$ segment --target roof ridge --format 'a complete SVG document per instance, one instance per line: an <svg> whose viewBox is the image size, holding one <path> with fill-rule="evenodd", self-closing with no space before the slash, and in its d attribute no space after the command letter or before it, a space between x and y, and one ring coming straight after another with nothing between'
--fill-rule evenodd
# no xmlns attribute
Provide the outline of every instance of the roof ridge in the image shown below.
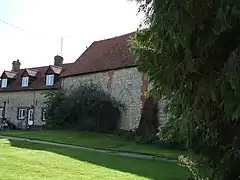
<svg viewBox="0 0 240 180"><path fill-rule="evenodd" d="M5 70L4 69L3 73L6 72L10 73L14 73L17 74L18 72L11 71Z"/></svg>
<svg viewBox="0 0 240 180"><path fill-rule="evenodd" d="M86 48L83 52L77 59L78 60L74 60L76 61L71 64L75 64L76 62L77 61L78 61L80 57L81 59L82 55L83 57L84 55L94 43L98 42L97 41L93 41L88 48Z"/></svg>
<svg viewBox="0 0 240 180"><path fill-rule="evenodd" d="M26 70L35 71L40 71L34 68L25 68Z"/></svg>
<svg viewBox="0 0 240 180"><path fill-rule="evenodd" d="M125 34L115 36L104 39L95 41L93 42L99 42L111 40L116 38L120 38L124 36L128 36L136 32L137 31L133 31L133 32Z"/></svg>
<svg viewBox="0 0 240 180"><path fill-rule="evenodd" d="M27 69L31 70L39 68L45 68L50 66L37 66L39 67L34 67L22 68L19 70L23 70Z"/></svg>
<svg viewBox="0 0 240 180"><path fill-rule="evenodd" d="M46 68L50 66L55 66L53 65L44 65L44 66L30 67L26 68L22 68L19 70L30 69L28 70L33 70L39 68ZM63 65L67 65L72 64L74 63L63 63ZM61 67L61 66L60 65L60 67Z"/></svg>
<svg viewBox="0 0 240 180"><path fill-rule="evenodd" d="M51 67L64 68L62 66L52 65L48 65Z"/></svg>

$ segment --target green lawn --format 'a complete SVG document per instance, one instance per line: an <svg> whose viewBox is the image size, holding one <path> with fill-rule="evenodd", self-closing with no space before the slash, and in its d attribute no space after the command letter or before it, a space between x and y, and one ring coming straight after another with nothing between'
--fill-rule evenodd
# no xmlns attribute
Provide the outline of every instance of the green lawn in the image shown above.
<svg viewBox="0 0 240 180"><path fill-rule="evenodd" d="M123 157L115 155L111 155L107 154L61 147L18 141L12 141L4 139L0 139L0 163L1 161L0 176L0 180L41 180L45 179L49 180L80 179L88 180L93 179L103 179L105 180L112 179L137 180L149 179L160 180L186 180L189 175L188 170L174 163L169 163L150 160L144 160L140 159Z"/></svg>
<svg viewBox="0 0 240 180"><path fill-rule="evenodd" d="M83 132L60 131L0 131L0 135L4 135L20 137L36 139L69 144L77 145L94 148L105 149L111 149L125 151L133 152L144 153L162 156L173 158L177 158L180 155L186 155L186 152L181 151L173 149L161 148L153 145L149 145L139 144L133 141L127 140L122 137L114 135L108 134L102 134Z"/></svg>

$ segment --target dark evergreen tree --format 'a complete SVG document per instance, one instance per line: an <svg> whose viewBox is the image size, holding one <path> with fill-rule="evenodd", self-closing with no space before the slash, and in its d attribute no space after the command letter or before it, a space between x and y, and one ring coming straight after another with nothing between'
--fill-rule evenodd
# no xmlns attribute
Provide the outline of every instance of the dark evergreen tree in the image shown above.
<svg viewBox="0 0 240 180"><path fill-rule="evenodd" d="M140 70L148 74L153 85L155 93L162 98L166 98L169 102L168 106L171 114L171 119L184 123L187 128L186 144L189 149L202 156L207 160L208 165L213 171L211 179L224 180L235 180L239 179L240 155L240 47L240 0L137 0L140 6L140 11L145 13L145 24L146 28L138 31L132 41L132 49L137 55L137 61Z"/></svg>

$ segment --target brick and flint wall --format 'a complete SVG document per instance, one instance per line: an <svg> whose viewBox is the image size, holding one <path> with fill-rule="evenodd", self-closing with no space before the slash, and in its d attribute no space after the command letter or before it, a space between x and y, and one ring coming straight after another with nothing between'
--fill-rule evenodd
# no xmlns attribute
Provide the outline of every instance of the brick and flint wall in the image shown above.
<svg viewBox="0 0 240 180"><path fill-rule="evenodd" d="M139 72L136 67L132 68L128 68L116 70L112 70L104 72L75 76L64 78L62 82L62 87L65 89L71 89L77 86L82 83L87 83L92 82L90 83L98 84L106 91L110 93L117 99L124 103L126 107L126 111L122 112L122 118L120 128L126 130L134 129L138 127L141 116L141 111L146 99L146 93L149 87L148 79L146 75ZM159 103L159 116L160 124L163 124L166 118L163 112L164 103Z"/></svg>
<svg viewBox="0 0 240 180"><path fill-rule="evenodd" d="M141 116L141 112L145 102L146 98L146 93L149 89L150 85L149 85L147 76L141 73L135 68L124 68L126 69L113 70L97 73L81 75L64 78L62 81L62 87L65 89L71 89L77 86L82 83L90 83L99 84L104 90L109 92L117 99L124 103L126 107L126 111L122 112L122 118L120 128L126 130L134 129L138 127ZM25 122L22 120L18 120L18 108L26 108L32 105L35 107L34 116L34 125L38 126L43 124L42 119L42 111L44 107L44 94L47 91L17 91L13 92L0 92L0 108L3 107L3 102L6 101L6 117L12 122L16 125L21 126L25 126ZM159 102L159 108L158 113L159 121L160 125L164 124L166 120L166 116L163 112L164 104L163 102Z"/></svg>

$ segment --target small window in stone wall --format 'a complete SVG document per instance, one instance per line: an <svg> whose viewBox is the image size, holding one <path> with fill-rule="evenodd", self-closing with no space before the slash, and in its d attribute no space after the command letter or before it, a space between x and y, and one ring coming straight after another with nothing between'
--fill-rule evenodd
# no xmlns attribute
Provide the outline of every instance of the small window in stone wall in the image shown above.
<svg viewBox="0 0 240 180"><path fill-rule="evenodd" d="M4 111L3 107L0 107L0 118L4 117L2 116L3 114L3 109Z"/></svg>
<svg viewBox="0 0 240 180"><path fill-rule="evenodd" d="M26 113L26 109L24 108L20 108L18 109L18 113L17 117L18 115L18 120L24 120L25 118Z"/></svg>

